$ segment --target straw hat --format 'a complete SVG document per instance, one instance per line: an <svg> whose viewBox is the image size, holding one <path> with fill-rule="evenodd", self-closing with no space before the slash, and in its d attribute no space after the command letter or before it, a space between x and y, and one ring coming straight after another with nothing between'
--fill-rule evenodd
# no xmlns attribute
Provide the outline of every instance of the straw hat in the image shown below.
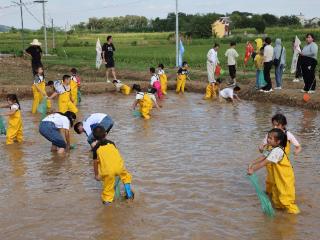
<svg viewBox="0 0 320 240"><path fill-rule="evenodd" d="M39 39L33 39L33 40L30 44L30 45L41 46L41 43L37 40Z"/></svg>

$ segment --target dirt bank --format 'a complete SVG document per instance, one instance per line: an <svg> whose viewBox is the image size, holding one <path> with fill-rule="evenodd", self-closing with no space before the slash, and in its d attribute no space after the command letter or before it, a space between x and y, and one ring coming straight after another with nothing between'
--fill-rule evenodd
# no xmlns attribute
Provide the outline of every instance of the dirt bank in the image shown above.
<svg viewBox="0 0 320 240"><path fill-rule="evenodd" d="M263 102L269 102L277 104L311 109L320 110L320 93L311 94L311 99L307 104L303 100L303 95L299 90L303 87L303 83L293 83L290 78L284 79L283 90L277 91L270 93L262 93L254 90L255 79L247 78L240 73L238 73L239 78L238 82L242 89L241 93L239 94L242 99ZM0 58L1 69L0 70L0 97L4 98L7 93L17 93L20 98L28 98L32 97L31 85L32 81L32 76L30 70L30 61L20 58ZM79 70L82 78L82 94L100 94L108 92L115 92L113 85L104 81L104 69L97 71L88 67ZM140 83L145 89L148 85L148 81L149 75L144 72L137 72L121 69L117 77L130 85L134 83ZM199 70L193 70L195 73L193 78L198 80L187 81L186 91L204 93L207 84L206 77L206 72ZM68 73L69 68L64 66L51 66L46 69L46 80L60 79L63 74ZM170 80L168 87L170 91L175 89L175 81ZM168 75L168 79L175 79L175 75L172 69Z"/></svg>

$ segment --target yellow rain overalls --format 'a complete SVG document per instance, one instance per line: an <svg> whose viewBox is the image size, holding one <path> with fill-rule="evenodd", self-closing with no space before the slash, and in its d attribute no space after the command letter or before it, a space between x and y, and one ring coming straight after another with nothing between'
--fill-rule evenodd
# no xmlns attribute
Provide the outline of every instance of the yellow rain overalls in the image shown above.
<svg viewBox="0 0 320 240"><path fill-rule="evenodd" d="M59 112L64 113L68 111L70 111L76 113L78 112L78 110L74 103L71 100L71 96L70 87L68 90L62 83L62 86L64 90L63 92L59 92L58 104L59 108Z"/></svg>
<svg viewBox="0 0 320 240"><path fill-rule="evenodd" d="M103 191L101 197L103 202L112 202L114 198L115 192L114 188L116 176L119 176L121 180L124 184L130 184L132 178L130 174L126 169L122 158L118 150L113 143L109 141L105 143L100 143L100 145L96 150L98 165L98 172L103 184Z"/></svg>
<svg viewBox="0 0 320 240"><path fill-rule="evenodd" d="M167 93L167 75L165 74L159 74L160 82L161 86L161 90L164 95L168 94Z"/></svg>
<svg viewBox="0 0 320 240"><path fill-rule="evenodd" d="M214 82L214 87L213 85L212 87L213 83L209 83L206 88L206 92L204 98L206 100L212 99L216 99L217 98L217 94L219 89L218 85L215 83Z"/></svg>
<svg viewBox="0 0 320 240"><path fill-rule="evenodd" d="M122 94L126 95L130 95L131 91L131 88L128 86L124 84L123 84L120 89Z"/></svg>
<svg viewBox="0 0 320 240"><path fill-rule="evenodd" d="M187 75L185 74L178 74L177 79L177 81L176 92L179 93L181 92L184 93L185 84L186 84Z"/></svg>
<svg viewBox="0 0 320 240"><path fill-rule="evenodd" d="M46 92L46 88L45 81L44 79L38 82L34 82L33 86L32 84L32 89L34 98L32 106L32 112L33 114L37 112L37 109L39 104L42 100L44 96L43 97L42 92L39 91L35 85L37 85L39 89L43 91L44 92ZM47 108L50 109L51 107L51 102L48 98L47 103Z"/></svg>
<svg viewBox="0 0 320 240"><path fill-rule="evenodd" d="M14 114L9 116L8 121L8 125L6 139L6 145L13 144L15 140L16 141L20 143L23 142L23 126L21 112L19 108Z"/></svg>
<svg viewBox="0 0 320 240"><path fill-rule="evenodd" d="M150 119L150 111L152 110L153 106L153 102L149 95L145 93L144 94L142 99L138 100L138 104L140 105L140 112L143 118L148 119L146 120Z"/></svg>
<svg viewBox="0 0 320 240"><path fill-rule="evenodd" d="M288 157L284 150L284 154L282 160L277 163L271 163L272 179L273 183L271 191L271 198L275 208L282 209L286 209L288 213L297 214L301 212L298 207L295 203L295 178L293 169Z"/></svg>
<svg viewBox="0 0 320 240"><path fill-rule="evenodd" d="M73 102L74 105L76 106L78 102L78 85L76 77L71 77L70 84L71 94L71 98Z"/></svg>

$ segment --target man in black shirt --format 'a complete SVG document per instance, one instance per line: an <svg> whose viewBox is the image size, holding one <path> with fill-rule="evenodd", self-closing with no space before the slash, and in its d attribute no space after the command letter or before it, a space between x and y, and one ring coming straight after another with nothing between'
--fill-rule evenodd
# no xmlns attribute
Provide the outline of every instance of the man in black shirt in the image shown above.
<svg viewBox="0 0 320 240"><path fill-rule="evenodd" d="M42 50L40 46L41 46L41 43L36 39L35 38L31 44L30 42L31 46L26 49L25 52L32 57L32 69L33 75L35 75L37 74L36 69L37 71L38 67L42 67L43 66L41 60Z"/></svg>
<svg viewBox="0 0 320 240"><path fill-rule="evenodd" d="M106 70L106 77L108 82L109 80L109 70L111 70L113 77L114 80L116 80L115 67L115 65L113 57L113 53L115 50L115 48L112 42L113 41L112 36L108 36L107 39L107 43L104 43L102 49L102 57L104 64L105 62Z"/></svg>

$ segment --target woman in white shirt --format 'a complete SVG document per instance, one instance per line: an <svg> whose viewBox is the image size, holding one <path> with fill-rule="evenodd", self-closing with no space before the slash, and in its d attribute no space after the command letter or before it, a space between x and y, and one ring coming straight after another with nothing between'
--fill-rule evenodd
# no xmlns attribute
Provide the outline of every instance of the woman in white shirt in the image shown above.
<svg viewBox="0 0 320 240"><path fill-rule="evenodd" d="M73 124L73 122L76 118L75 113L68 111L64 114L59 112L51 114L42 120L39 127L39 131L42 136L52 143L51 151L56 152L60 154L64 153L70 149L70 128Z"/></svg>
<svg viewBox="0 0 320 240"><path fill-rule="evenodd" d="M213 48L209 50L209 51L207 54L207 64L208 80L210 84L214 84L216 82L215 77L215 71L216 67L219 62L218 58L218 54L219 44L214 44Z"/></svg>
<svg viewBox="0 0 320 240"><path fill-rule="evenodd" d="M271 38L267 37L265 40L264 55L264 76L265 80L267 83L268 84L264 87L262 89L263 92L272 92L272 84L271 80L270 73L273 63L273 58L274 50L272 46L271 45Z"/></svg>

